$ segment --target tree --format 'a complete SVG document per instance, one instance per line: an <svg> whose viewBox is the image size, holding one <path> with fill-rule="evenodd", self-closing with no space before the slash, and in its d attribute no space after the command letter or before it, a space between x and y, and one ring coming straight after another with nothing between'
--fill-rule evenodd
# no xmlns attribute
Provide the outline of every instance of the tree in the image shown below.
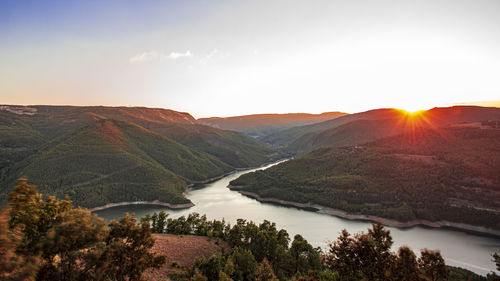
<svg viewBox="0 0 500 281"><path fill-rule="evenodd" d="M421 250L421 256L418 260L419 265L422 270L431 281L447 280L448 274L448 270L446 267L444 260L439 251L434 251L426 249Z"/></svg>
<svg viewBox="0 0 500 281"><path fill-rule="evenodd" d="M234 247L232 254L228 257L234 265L234 273L230 276L235 280L254 280L257 267L257 263L254 257L250 251L239 247Z"/></svg>
<svg viewBox="0 0 500 281"><path fill-rule="evenodd" d="M166 261L166 256L156 256L148 251L155 244L151 234L151 229L148 223L144 222L139 225L136 224L136 217L126 214L119 222L113 220L109 225L109 232L107 236L104 240L104 244L99 246L90 254L86 257L87 265L86 270L92 272L92 279L97 280L141 280L142 272L149 268L160 268Z"/></svg>
<svg viewBox="0 0 500 281"><path fill-rule="evenodd" d="M24 256L16 254L16 250L22 238L22 233L10 230L8 226L8 218L6 212L2 212L0 215L0 280L12 281L17 280L35 280L36 273L38 269L39 258L34 256Z"/></svg>
<svg viewBox="0 0 500 281"><path fill-rule="evenodd" d="M339 273L339 280L355 280L357 275L358 268L357 259L354 246L355 242L347 230L343 229L337 240L330 244L329 245L329 252L323 257L326 267L330 269Z"/></svg>
<svg viewBox="0 0 500 281"><path fill-rule="evenodd" d="M208 280L219 280L220 278L221 272L223 272L224 260L223 256L219 254L213 254L209 259L205 260L200 260L196 262L199 263L195 265L199 270L202 274L208 278Z"/></svg>
<svg viewBox="0 0 500 281"><path fill-rule="evenodd" d="M500 256L499 254L495 252L492 256L493 257L493 261L496 265L497 270L500 271ZM498 275L494 272L490 272L487 276L488 280L499 281L500 281L500 276Z"/></svg>
<svg viewBox="0 0 500 281"><path fill-rule="evenodd" d="M364 276L365 276L370 280L386 280L390 272L394 257L390 250L393 243L392 238L390 235L390 231L386 230L381 224L373 224L372 229L368 229L368 233L362 233L356 236L357 241L355 245L358 258L358 264Z"/></svg>
<svg viewBox="0 0 500 281"><path fill-rule="evenodd" d="M190 280L195 281L208 281L209 279L205 276L197 269L195 269L195 272L193 276ZM212 280L211 278L210 280Z"/></svg>
<svg viewBox="0 0 500 281"><path fill-rule="evenodd" d="M157 233L164 233L167 221L168 214L164 211L160 211L157 218L156 229L152 231L154 232Z"/></svg>
<svg viewBox="0 0 500 281"><path fill-rule="evenodd" d="M295 272L295 268L293 258L288 249L288 247L284 247L280 245L277 247L276 254L276 259L273 263L273 268L275 273L280 280L286 280L292 276Z"/></svg>
<svg viewBox="0 0 500 281"><path fill-rule="evenodd" d="M410 248L406 246L401 246L398 251L398 255L394 263L391 276L391 279L396 281L414 281L421 280L420 276L420 272L416 256Z"/></svg>
<svg viewBox="0 0 500 281"><path fill-rule="evenodd" d="M84 266L82 262L87 255L91 254L94 247L102 241L106 236L107 232L104 221L96 216L91 214L88 210L82 209L72 209L60 215L60 222L52 227L48 232L42 243L42 256L44 262L38 273L38 279L49 280L80 280L89 278L87 271L83 270Z"/></svg>
<svg viewBox="0 0 500 281"><path fill-rule="evenodd" d="M316 270L320 269L321 265L320 257L319 252L310 245L302 236L297 234L294 239L290 248L290 253L293 258L295 273L305 274L310 270Z"/></svg>
<svg viewBox="0 0 500 281"><path fill-rule="evenodd" d="M258 281L278 281L277 277L276 277L272 268L268 260L264 258L263 260L257 269L257 272L255 280Z"/></svg>
<svg viewBox="0 0 500 281"><path fill-rule="evenodd" d="M495 252L492 256L493 256L494 260L493 261L495 262L497 270L500 271L500 256L499 254Z"/></svg>
<svg viewBox="0 0 500 281"><path fill-rule="evenodd" d="M373 224L372 228L366 233L361 232L353 237L344 229L341 234L334 243L330 244L330 248L328 253L323 258L325 265L330 269L339 273L339 280L357 280L361 279L376 280L387 280L389 276L395 257L390 251L393 242L389 231L379 224Z"/></svg>
<svg viewBox="0 0 500 281"><path fill-rule="evenodd" d="M18 184L10 194L8 203L9 207L9 225L10 229L20 229L23 233L22 240L17 251L22 251L25 256L32 255L36 256L40 253L43 241L48 231L55 225L61 223L61 214L72 209L72 203L68 200L58 200L54 197L50 196L44 201L42 195L36 192L37 187L32 185L28 185L26 178L20 178Z"/></svg>
<svg viewBox="0 0 500 281"><path fill-rule="evenodd" d="M155 256L149 252L154 243L148 221L137 225L135 218L127 215L119 222L114 221L109 224L109 230L105 226L105 222L85 209L74 209L70 200L59 200L52 196L43 199L42 195L36 192L36 186L28 185L26 179L20 179L19 183L9 195L9 228L5 228L0 220L0 244L9 242L9 247L1 248L8 260L0 265L0 276L4 279L15 279L11 270L12 266L22 262L22 266L15 270L15 274L33 273L24 279L51 280L140 280L143 271L151 267L158 267L165 262L165 256Z"/></svg>
<svg viewBox="0 0 500 281"><path fill-rule="evenodd" d="M151 216L151 228L153 232L156 232L157 228L158 218L158 216L156 212Z"/></svg>

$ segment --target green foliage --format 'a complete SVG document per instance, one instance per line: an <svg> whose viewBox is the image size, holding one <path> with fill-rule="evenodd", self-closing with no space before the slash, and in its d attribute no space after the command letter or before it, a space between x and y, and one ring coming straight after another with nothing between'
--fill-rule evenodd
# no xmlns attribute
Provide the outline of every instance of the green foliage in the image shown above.
<svg viewBox="0 0 500 281"><path fill-rule="evenodd" d="M137 225L135 217L127 215L118 222L113 220L109 225L109 232L107 236L104 240L106 244L100 245L87 261L95 271L92 278L100 280L118 279L119 280L141 280L142 272L149 268L158 268L166 262L165 256L155 256L149 252L154 244L149 224L146 222Z"/></svg>
<svg viewBox="0 0 500 281"><path fill-rule="evenodd" d="M430 281L447 280L448 274L448 269L446 268L444 260L441 255L439 251L434 251L426 249L421 250L421 256L418 261L420 267L423 271Z"/></svg>
<svg viewBox="0 0 500 281"><path fill-rule="evenodd" d="M188 216L167 220L166 232L183 230L183 234L208 236L216 226L222 230L217 237L228 242L233 249L228 253L213 254L209 259L198 259L193 267L174 271L168 276L173 280L191 280L195 278L202 280L297 280L308 281L317 280L332 281L383 280L404 281L455 280L459 281L474 280L495 280L496 275L489 275L488 279L463 269L447 267L439 251L422 250L419 260L411 249L405 246L400 247L397 253L391 252L392 238L389 231L379 224L375 224L368 231L351 235L344 229L338 239L330 244L328 252L324 253L314 248L301 235L296 235L290 246L290 240L285 230L277 230L274 223L266 221L258 225L240 218L232 227L223 221L209 221L195 213ZM170 223L177 227L169 227Z"/></svg>
<svg viewBox="0 0 500 281"><path fill-rule="evenodd" d="M33 280L39 267L39 258L34 256L20 255L16 253L21 241L21 238L19 232L9 229L8 224L8 214L4 211L0 213L0 280L12 281L17 280Z"/></svg>
<svg viewBox="0 0 500 281"><path fill-rule="evenodd" d="M499 270L500 272L500 256L499 254L495 252L493 255L493 259L496 265L497 270Z"/></svg>
<svg viewBox="0 0 500 281"><path fill-rule="evenodd" d="M20 228L23 232L23 238L19 248L27 255L37 255L42 251L44 239L47 234L53 227L62 223L62 214L72 210L71 202L67 200L58 200L51 196L44 200L41 194L36 193L36 186L28 185L26 179L20 179L19 183L9 195L9 204L10 212L9 227L12 229Z"/></svg>
<svg viewBox="0 0 500 281"><path fill-rule="evenodd" d="M254 280L257 268L257 263L251 251L250 251L237 246L233 248L232 252L228 257L232 262L234 266L234 271L232 275L231 273L231 278L236 281L237 280L245 281L246 280Z"/></svg>
<svg viewBox="0 0 500 281"><path fill-rule="evenodd" d="M258 281L276 281L278 280L274 273L273 269L268 260L264 259L260 264L257 269L255 280Z"/></svg>
<svg viewBox="0 0 500 281"><path fill-rule="evenodd" d="M421 274L418 265L416 256L412 250L409 247L403 246L398 249L398 254L393 265L392 270L392 274L394 280L409 281L414 281L421 280Z"/></svg>
<svg viewBox="0 0 500 281"><path fill-rule="evenodd" d="M143 222L137 226L135 218L127 215L118 222L112 221L109 225L109 229L105 227L105 222L85 209L75 209L69 200L59 200L51 195L45 199L36 190L36 186L28 185L26 179L20 179L19 184L9 196L9 203L8 212L9 216L8 227L3 218L3 213L0 222L0 250L6 260L0 263L0 276L6 280L141 280L142 272L149 268L157 268L165 263L165 256L154 256L149 250L154 244L149 223Z"/></svg>
<svg viewBox="0 0 500 281"><path fill-rule="evenodd" d="M324 260L328 268L338 272L340 276L340 280L357 280L360 278L366 278L369 280L385 280L389 276L395 265L395 256L390 250L392 243L392 238L388 230L385 230L380 224L374 224L372 228L366 233L360 233L352 237L347 231L343 230L341 234L335 242L330 245L329 252L325 255Z"/></svg>
<svg viewBox="0 0 500 281"><path fill-rule="evenodd" d="M296 274L304 274L311 270L318 270L321 268L319 250L313 248L301 235L296 234L290 248L290 254L292 257L294 272Z"/></svg>
<svg viewBox="0 0 500 281"><path fill-rule="evenodd" d="M416 256L411 249L405 246L399 248L397 255L390 251L392 243L392 238L388 230L385 230L380 224L375 224L366 233L362 232L352 236L344 229L338 239L329 245L329 251L323 256L323 260L326 267L333 271L339 272L338 280L391 280L400 281L409 280L413 281L424 280L447 280L449 272L439 251L422 250L421 255L417 262Z"/></svg>
<svg viewBox="0 0 500 281"><path fill-rule="evenodd" d="M319 250L314 248L304 239L300 235L296 236L290 247L290 239L286 230L276 228L276 224L265 220L259 226L253 222L242 219L238 219L236 224L232 226L223 221L216 220L210 221L207 218L196 213L192 213L186 217L182 216L175 219L169 218L166 224L165 233L182 235L186 234L206 236L227 241L232 248L231 252L224 255L216 255L206 260L199 260L194 267L204 276L208 277L208 280L230 280L226 278L237 280L253 280L259 275L274 275L280 280L287 280L297 274L306 273L311 270L321 270L321 264ZM158 220L158 214L144 216L141 220L146 222ZM183 277L170 277L175 280L184 280ZM190 271L192 277L195 271ZM174 276L184 276L175 273Z"/></svg>
<svg viewBox="0 0 500 281"><path fill-rule="evenodd" d="M447 266L447 267L449 271L449 275L448 280L459 281L481 281L494 280L492 275L488 275L488 277L481 276L470 271L462 268Z"/></svg>

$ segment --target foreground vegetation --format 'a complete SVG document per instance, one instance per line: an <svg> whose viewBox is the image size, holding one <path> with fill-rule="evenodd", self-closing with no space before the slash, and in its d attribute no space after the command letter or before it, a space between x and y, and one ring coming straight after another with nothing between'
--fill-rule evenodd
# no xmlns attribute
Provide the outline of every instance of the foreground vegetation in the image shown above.
<svg viewBox="0 0 500 281"><path fill-rule="evenodd" d="M499 277L492 273L486 278L478 276L466 270L447 267L439 252L423 249L419 259L408 246L399 248L397 253L391 252L392 238L389 231L377 223L365 233L351 234L344 230L325 253L309 244L301 235L297 235L291 240L286 230L278 230L273 222L265 221L259 225L240 219L232 226L223 221L210 221L204 216L195 213L172 220L165 212L144 216L139 223L128 214L118 222L113 220L106 228L104 221L84 209L73 207L70 201L57 199L51 196L45 198L22 178L9 196L9 205L0 215L0 280L143 280L143 272L150 268L158 269L166 262L166 257L152 254L151 249L154 244L152 233L167 233L179 235L196 235L225 241L231 248L208 258L199 259L193 266L179 268L174 261L172 266L177 268L168 275L173 280L378 280L446 280L453 275L453 280L494 280ZM500 258L495 254L496 265L500 268Z"/></svg>
<svg viewBox="0 0 500 281"><path fill-rule="evenodd" d="M19 184L9 196L9 207L0 214L0 280L141 280L143 271L149 268L159 268L165 261L165 256L155 256L148 251L155 244L148 223L137 224L135 217L127 215L118 222L113 221L106 227L103 219L91 214L88 210L73 207L69 200L59 200L51 196L44 199L41 194L36 192L36 187L27 184L25 180L20 180Z"/></svg>
<svg viewBox="0 0 500 281"><path fill-rule="evenodd" d="M500 229L500 199L498 191L500 184L500 175L497 170L500 165L500 131L495 129L449 128L436 130L426 129L383 139L360 146L336 148L322 148L297 158L272 167L268 169L246 174L230 183L234 186L240 186L242 190L255 193L264 198L276 198L294 202L305 203L311 202L324 206L340 209L351 213L373 215L405 222L417 219L436 221L443 220Z"/></svg>
<svg viewBox="0 0 500 281"><path fill-rule="evenodd" d="M199 235L227 242L232 247L231 252L216 254L207 259L200 259L192 266L172 271L169 276L173 280L318 280L337 280L341 281L368 280L452 280L456 281L467 280L497 280L498 276L492 273L485 278L464 269L446 266L439 251L422 249L419 259L412 250L406 246L400 247L396 253L390 250L393 242L389 231L379 224L375 224L368 231L352 235L344 229L336 240L330 244L327 253L309 244L301 235L297 235L291 240L286 230L278 230L273 222L265 221L258 225L253 222L240 219L232 226L223 221L215 220L209 221L206 217L195 213L175 219L169 218L164 211L143 217L141 221L150 223L153 232L183 235ZM500 259L495 255L497 266L500 266Z"/></svg>

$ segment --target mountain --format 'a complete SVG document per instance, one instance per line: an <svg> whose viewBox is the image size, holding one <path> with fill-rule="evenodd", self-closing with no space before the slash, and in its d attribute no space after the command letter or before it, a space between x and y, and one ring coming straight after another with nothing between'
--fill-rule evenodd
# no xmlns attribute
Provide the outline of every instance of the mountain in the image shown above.
<svg viewBox="0 0 500 281"><path fill-rule="evenodd" d="M284 146L288 152L300 154L321 147L333 146L337 147L355 145L417 129L448 126L466 123L475 123L490 120L500 120L500 108L492 108L472 106L456 106L444 108L434 108L430 110L411 113L396 109L380 109L344 116L331 120L311 125L296 127L267 136L261 140L277 146Z"/></svg>
<svg viewBox="0 0 500 281"><path fill-rule="evenodd" d="M260 138L279 131L292 127L316 123L327 120L334 119L348 114L340 112L325 112L327 113L315 114L300 113L278 114L259 114L239 116L229 117L221 118L223 117L201 118L197 120L197 121L203 124L221 129L242 132L256 138Z"/></svg>
<svg viewBox="0 0 500 281"><path fill-rule="evenodd" d="M188 184L216 177L235 169L260 165L281 156L270 147L241 133L222 130L200 124L189 114L170 110L132 107L16 106L0 106L0 200L6 200L6 195L18 177L25 176L43 192L61 197L67 193L74 202L88 208L113 202L151 200L159 199L163 202L174 203L189 202L181 196Z"/></svg>
<svg viewBox="0 0 500 281"><path fill-rule="evenodd" d="M395 109L377 109L364 112L346 115L330 120L308 125L294 127L271 134L262 138L261 141L277 146L286 146L302 136L311 133L318 133L328 129L331 129L356 120L364 119L373 120L386 119L394 117Z"/></svg>
<svg viewBox="0 0 500 281"><path fill-rule="evenodd" d="M276 198L293 202L306 203L310 202L346 211L350 213L370 215L393 219L404 222L420 219L435 221L443 220L500 229L500 175L497 170L500 165L500 129L494 128L447 127L449 128L423 128L384 138L358 146L320 148L294 159L268 169L244 175L230 183L234 186L240 186L243 191L252 192L264 198Z"/></svg>

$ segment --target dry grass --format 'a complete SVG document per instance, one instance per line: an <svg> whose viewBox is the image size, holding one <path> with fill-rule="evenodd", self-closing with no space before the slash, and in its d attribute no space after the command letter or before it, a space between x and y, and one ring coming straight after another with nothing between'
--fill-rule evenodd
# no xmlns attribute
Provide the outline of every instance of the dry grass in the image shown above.
<svg viewBox="0 0 500 281"><path fill-rule="evenodd" d="M151 251L157 254L162 254L167 256L167 262L160 270L149 270L144 273L144 278L147 280L169 280L166 274L175 269L172 265L174 261L181 267L193 265L196 259L203 257L209 257L215 253L221 252L223 248L226 253L229 251L230 247L226 242L222 241L217 242L217 240L213 238L209 240L208 237L187 235L179 236L180 235L162 234L154 234L155 244Z"/></svg>

